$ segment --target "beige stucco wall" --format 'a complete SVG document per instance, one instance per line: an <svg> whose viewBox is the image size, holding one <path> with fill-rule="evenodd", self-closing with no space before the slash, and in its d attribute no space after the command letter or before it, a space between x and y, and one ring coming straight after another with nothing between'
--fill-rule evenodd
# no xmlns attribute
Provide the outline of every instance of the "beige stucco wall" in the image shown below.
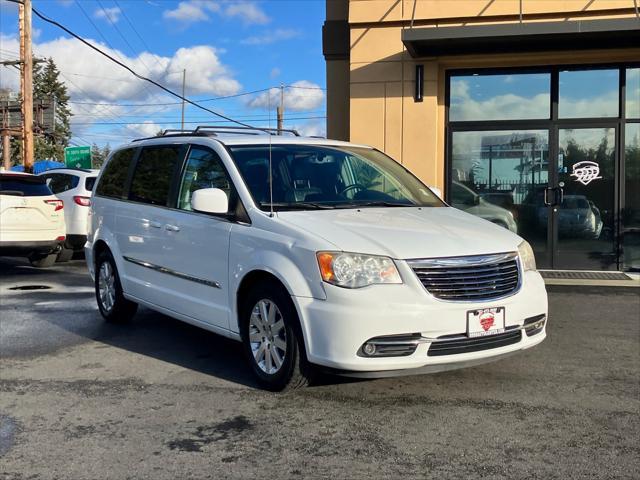
<svg viewBox="0 0 640 480"><path fill-rule="evenodd" d="M406 52L401 41L401 30L409 27L414 5L414 0L350 0L348 12L350 31L349 88L350 101L349 126L349 139L354 142L369 144L383 150L417 174L428 184L444 188L445 142L445 74L447 69L454 68L593 63L640 60L640 49L548 53L538 54L463 56L414 59ZM418 26L459 25L468 24L514 22L519 20L519 0L417 0L414 23ZM544 21L620 17L634 16L633 0L523 0L523 21ZM418 62L425 66L424 100L418 103L413 100L415 67ZM331 111L339 107L328 105L328 123L332 121ZM328 86L332 85L328 70Z"/></svg>

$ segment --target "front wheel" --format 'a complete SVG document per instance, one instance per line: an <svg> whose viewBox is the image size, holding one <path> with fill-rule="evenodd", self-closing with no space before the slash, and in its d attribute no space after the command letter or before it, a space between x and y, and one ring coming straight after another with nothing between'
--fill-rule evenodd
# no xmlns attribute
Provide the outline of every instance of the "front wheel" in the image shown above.
<svg viewBox="0 0 640 480"><path fill-rule="evenodd" d="M115 261L109 251L103 251L97 257L96 263L95 284L95 289L96 297L100 312L107 322L122 323L129 321L135 314L137 310L137 304L128 300L124 296Z"/></svg>
<svg viewBox="0 0 640 480"><path fill-rule="evenodd" d="M273 391L293 390L308 385L311 375L311 370L306 360L303 342L296 311L285 289L267 285L260 285L252 289L243 301L245 307L241 313L241 333L244 350L253 371L262 386L266 389Z"/></svg>

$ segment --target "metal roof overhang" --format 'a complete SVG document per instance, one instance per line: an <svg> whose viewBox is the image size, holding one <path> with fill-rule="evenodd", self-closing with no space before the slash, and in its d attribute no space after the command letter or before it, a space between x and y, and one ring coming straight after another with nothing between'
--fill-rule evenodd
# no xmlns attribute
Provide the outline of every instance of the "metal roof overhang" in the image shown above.
<svg viewBox="0 0 640 480"><path fill-rule="evenodd" d="M506 53L569 50L600 49L640 47L640 18L624 18L581 21L516 23L462 26L456 27L436 27L403 29L402 40L412 57L425 57L449 55Z"/></svg>

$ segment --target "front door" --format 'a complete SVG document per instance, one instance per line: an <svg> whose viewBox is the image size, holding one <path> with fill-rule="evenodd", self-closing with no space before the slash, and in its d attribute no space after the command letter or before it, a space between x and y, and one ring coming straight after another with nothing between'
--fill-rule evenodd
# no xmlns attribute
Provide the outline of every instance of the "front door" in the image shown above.
<svg viewBox="0 0 640 480"><path fill-rule="evenodd" d="M558 127L556 136L557 148L551 167L549 187L544 193L544 199L547 210L550 248L552 255L552 269L597 270L617 269L616 210L616 129L614 124L595 127Z"/></svg>

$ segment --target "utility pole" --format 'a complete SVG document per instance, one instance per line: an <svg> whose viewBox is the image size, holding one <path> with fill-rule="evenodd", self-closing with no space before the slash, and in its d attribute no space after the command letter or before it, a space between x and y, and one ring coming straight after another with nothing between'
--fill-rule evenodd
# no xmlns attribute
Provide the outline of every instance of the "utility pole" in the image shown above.
<svg viewBox="0 0 640 480"><path fill-rule="evenodd" d="M182 93L182 104L181 125L181 130L184 130L185 114L185 93L186 73L186 69L183 69Z"/></svg>
<svg viewBox="0 0 640 480"><path fill-rule="evenodd" d="M32 9L31 0L24 0L19 5L20 43L20 56L22 63L21 80L23 130L23 163L25 172L31 172L33 168L34 154L33 121L33 68L32 45Z"/></svg>
<svg viewBox="0 0 640 480"><path fill-rule="evenodd" d="M1 133L2 133L3 160L3 165L5 170L8 171L11 169L10 141L10 134L8 129L3 129Z"/></svg>
<svg viewBox="0 0 640 480"><path fill-rule="evenodd" d="M282 135L282 131L284 127L284 86L282 83L280 86L280 103L277 109L277 131L278 135Z"/></svg>

